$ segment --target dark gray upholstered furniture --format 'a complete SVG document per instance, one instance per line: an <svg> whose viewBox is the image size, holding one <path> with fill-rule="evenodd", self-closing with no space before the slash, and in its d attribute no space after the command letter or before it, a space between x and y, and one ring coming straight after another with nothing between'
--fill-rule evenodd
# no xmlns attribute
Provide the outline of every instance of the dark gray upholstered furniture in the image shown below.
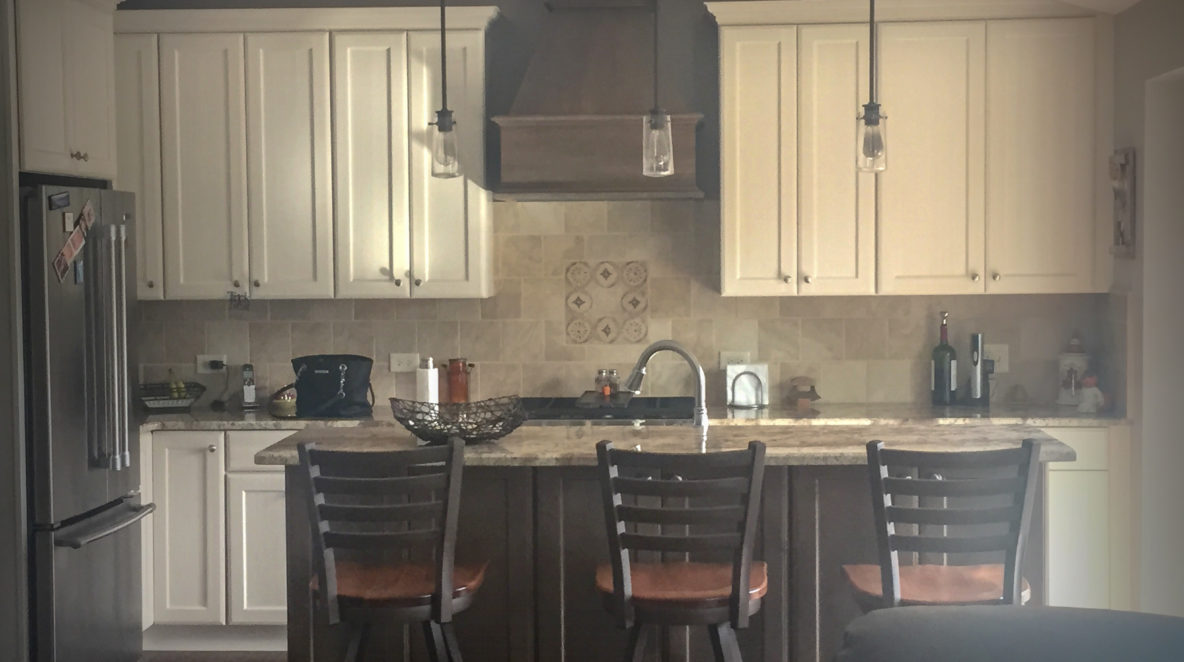
<svg viewBox="0 0 1184 662"><path fill-rule="evenodd" d="M1178 662L1184 659L1184 619L1129 612L1051 607L997 606L920 606L877 610L852 621L845 630L843 645L834 662Z"/></svg>

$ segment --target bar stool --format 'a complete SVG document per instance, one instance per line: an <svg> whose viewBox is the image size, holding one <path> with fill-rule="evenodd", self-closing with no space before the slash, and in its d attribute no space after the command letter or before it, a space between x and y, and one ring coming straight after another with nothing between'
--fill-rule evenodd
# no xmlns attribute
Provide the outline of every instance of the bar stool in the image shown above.
<svg viewBox="0 0 1184 662"><path fill-rule="evenodd" d="M455 440L448 445L390 452L350 452L319 450L312 444L301 444L298 449L301 464L307 471L315 575L312 581L315 604L324 609L330 624L347 623L352 630L346 660L352 662L362 659L371 627L376 622L421 623L432 662L463 662L451 617L469 607L484 578L486 564L454 565L463 462L463 442Z"/></svg>
<svg viewBox="0 0 1184 662"><path fill-rule="evenodd" d="M609 440L597 444L598 465L612 562L596 568L595 584L618 625L629 630L629 641L624 660L641 662L647 638L645 626L707 625L716 662L741 662L741 655L734 630L747 627L750 616L758 612L767 589L766 563L752 561L765 458L765 445L753 440L746 450L700 454L649 453L614 449ZM631 559L639 553L678 554L678 561ZM689 555L707 554L706 560L690 561Z"/></svg>
<svg viewBox="0 0 1184 662"><path fill-rule="evenodd" d="M1038 444L1026 439L1021 447L998 450L946 452L927 452L884 449L881 440L867 444L868 465L879 554L879 565L843 565L843 571L863 612L902 605L968 605L1023 604L1030 595L1030 587L1019 572L1030 518L1036 476ZM1003 554L1003 563L952 565L920 563L900 565L899 552L942 554ZM940 527L939 535L898 532L897 526ZM973 472L976 477L943 477L943 472ZM917 497L918 506L905 505L899 497ZM947 507L950 498L961 500L957 507ZM941 506L933 507L932 499L941 499ZM960 527L954 534L947 527Z"/></svg>

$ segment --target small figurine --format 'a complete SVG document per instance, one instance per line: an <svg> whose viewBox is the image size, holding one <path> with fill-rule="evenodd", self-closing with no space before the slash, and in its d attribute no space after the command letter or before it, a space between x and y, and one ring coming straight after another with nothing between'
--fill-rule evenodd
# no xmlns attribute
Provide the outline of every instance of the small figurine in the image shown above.
<svg viewBox="0 0 1184 662"><path fill-rule="evenodd" d="M1106 395L1102 392L1098 386L1098 378L1096 374L1093 370L1086 370L1081 380L1082 387L1079 393L1079 402L1077 408L1078 412L1083 413L1096 413L1107 408L1108 404Z"/></svg>

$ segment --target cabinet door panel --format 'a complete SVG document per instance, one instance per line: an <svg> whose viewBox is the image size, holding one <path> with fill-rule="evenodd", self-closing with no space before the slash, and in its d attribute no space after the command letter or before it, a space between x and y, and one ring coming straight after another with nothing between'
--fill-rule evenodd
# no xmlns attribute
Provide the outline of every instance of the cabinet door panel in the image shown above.
<svg viewBox="0 0 1184 662"><path fill-rule="evenodd" d="M137 269L137 294L139 299L164 299L161 180L158 47L156 35L129 34L116 36L116 77L118 161L116 188L135 193Z"/></svg>
<svg viewBox="0 0 1184 662"><path fill-rule="evenodd" d="M333 35L334 129L336 232L336 292L339 297L368 297L401 298L409 296L410 288L408 274L410 270L407 117L408 112L407 69L407 37L405 32L339 34Z"/></svg>
<svg viewBox="0 0 1184 662"><path fill-rule="evenodd" d="M170 624L225 624L225 568L223 464L224 460L223 435L219 432L158 432L153 435L152 493L157 507L154 517L154 622Z"/></svg>
<svg viewBox="0 0 1184 662"><path fill-rule="evenodd" d="M1094 169L1097 161L1095 115L1095 31L1093 18L995 21L988 25L987 94L987 246L988 293L1090 292L1094 265Z"/></svg>
<svg viewBox="0 0 1184 662"><path fill-rule="evenodd" d="M329 33L271 33L246 35L247 76L248 178L251 292L255 298L327 298L333 296L330 126Z"/></svg>
<svg viewBox="0 0 1184 662"><path fill-rule="evenodd" d="M229 291L247 292L247 253L243 39L238 34L170 34L160 36L161 79L162 173L166 285L169 298L221 298Z"/></svg>
<svg viewBox="0 0 1184 662"><path fill-rule="evenodd" d="M65 5L62 0L21 0L16 4L19 84L19 109L21 170L64 174L73 172L75 162L70 158L67 134L67 108L65 100L65 37L60 25L61 13Z"/></svg>
<svg viewBox="0 0 1184 662"><path fill-rule="evenodd" d="M791 295L797 292L797 30L792 27L729 27L721 29L721 104L722 230L721 291L726 296Z"/></svg>
<svg viewBox="0 0 1184 662"><path fill-rule="evenodd" d="M856 163L857 113L867 98L868 38L866 28L858 25L804 26L799 30L799 144L798 291L802 294L828 294L873 293L875 289L875 175L859 172Z"/></svg>
<svg viewBox="0 0 1184 662"><path fill-rule="evenodd" d="M229 623L237 625L286 624L286 567L284 561L285 520L284 475L276 473L231 473L226 475L229 567Z"/></svg>
<svg viewBox="0 0 1184 662"><path fill-rule="evenodd" d="M889 168L879 175L878 257L879 291L883 293L920 294L983 293L985 221L984 193L985 115L985 24L980 22L948 22L881 25L879 45L881 96L888 119Z"/></svg>
<svg viewBox="0 0 1184 662"><path fill-rule="evenodd" d="M459 177L444 179L431 177L431 126L441 102L439 34L419 31L410 33L408 39L408 62L410 98L410 193L413 296L431 298L473 298L492 295L492 240L491 197L483 188L484 158L483 62L480 47L481 33L476 31L450 32L448 40L448 63L449 105L456 114L461 172Z"/></svg>
<svg viewBox="0 0 1184 662"><path fill-rule="evenodd" d="M1110 608L1110 533L1108 472L1104 471L1048 471L1047 537L1048 573L1048 605L1093 608Z"/></svg>
<svg viewBox="0 0 1184 662"><path fill-rule="evenodd" d="M116 174L115 97L113 37L114 29L112 12L80 0L67 0L64 6L63 22L65 31L66 101L68 145L71 151L81 152L82 158L75 161L75 172L84 176L111 180Z"/></svg>

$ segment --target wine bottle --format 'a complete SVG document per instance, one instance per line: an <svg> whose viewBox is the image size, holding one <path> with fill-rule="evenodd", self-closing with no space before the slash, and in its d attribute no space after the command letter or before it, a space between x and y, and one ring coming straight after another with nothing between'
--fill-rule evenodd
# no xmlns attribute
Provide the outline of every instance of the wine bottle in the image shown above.
<svg viewBox="0 0 1184 662"><path fill-rule="evenodd" d="M948 406L954 404L957 375L957 363L955 350L948 342L948 312L942 311L942 316L940 330L940 342L934 349L932 353L931 372L931 383L932 401L935 406Z"/></svg>

